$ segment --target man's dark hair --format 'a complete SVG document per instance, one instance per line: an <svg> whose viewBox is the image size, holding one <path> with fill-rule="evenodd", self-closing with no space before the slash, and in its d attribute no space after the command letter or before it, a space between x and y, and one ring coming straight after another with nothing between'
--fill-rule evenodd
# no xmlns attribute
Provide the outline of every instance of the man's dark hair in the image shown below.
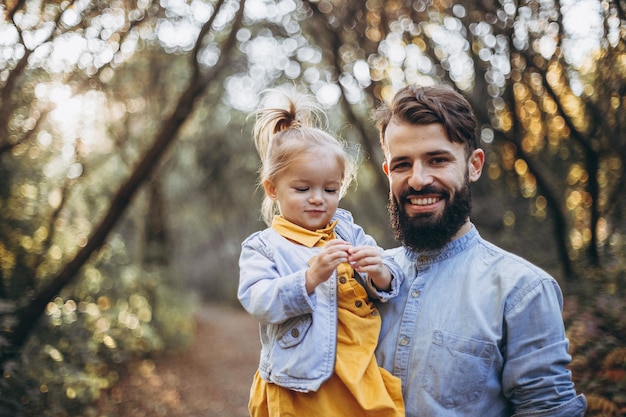
<svg viewBox="0 0 626 417"><path fill-rule="evenodd" d="M476 130L477 124L476 119L470 104L461 94L448 87L423 87L411 85L398 91L389 105L383 104L374 112L373 117L379 130L381 147L385 150L385 132L391 120L417 125L425 125L435 123L442 124L450 141L464 144L468 155L477 148Z"/></svg>

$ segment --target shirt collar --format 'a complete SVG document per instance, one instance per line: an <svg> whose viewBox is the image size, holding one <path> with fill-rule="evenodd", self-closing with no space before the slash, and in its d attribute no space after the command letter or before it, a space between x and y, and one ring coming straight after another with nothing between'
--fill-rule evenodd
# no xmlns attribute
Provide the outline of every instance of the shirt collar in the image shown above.
<svg viewBox="0 0 626 417"><path fill-rule="evenodd" d="M309 230L299 226L287 220L281 216L274 216L271 227L283 237L310 248L316 246L318 243L327 241L335 238L334 229L339 220L336 220L325 227L325 228L314 231Z"/></svg>

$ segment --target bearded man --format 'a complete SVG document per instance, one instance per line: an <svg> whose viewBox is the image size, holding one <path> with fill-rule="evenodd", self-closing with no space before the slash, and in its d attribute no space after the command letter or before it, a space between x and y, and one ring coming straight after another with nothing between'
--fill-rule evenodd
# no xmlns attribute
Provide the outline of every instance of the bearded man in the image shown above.
<svg viewBox="0 0 626 417"><path fill-rule="evenodd" d="M571 359L562 319L562 293L556 281L546 272L526 261L484 240L470 221L471 201L470 183L480 179L485 157L476 140L476 120L471 107L464 97L449 88L408 86L397 93L390 104L381 106L375 114L385 161L382 165L390 184L389 209L395 236L403 246L388 251L401 266L405 274L399 296L378 306L383 318L377 355L378 363L401 379L407 417L582 417L586 409L585 397L576 393L570 372L566 367Z"/></svg>

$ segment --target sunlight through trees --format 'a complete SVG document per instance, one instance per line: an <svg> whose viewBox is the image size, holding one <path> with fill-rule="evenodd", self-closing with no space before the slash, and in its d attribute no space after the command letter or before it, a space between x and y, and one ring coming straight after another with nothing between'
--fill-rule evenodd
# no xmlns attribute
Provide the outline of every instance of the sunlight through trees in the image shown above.
<svg viewBox="0 0 626 417"><path fill-rule="evenodd" d="M331 131L360 147L363 157L357 186L342 203L384 247L395 246L386 213L387 182L380 168L382 156L369 112L406 83L449 85L464 94L475 108L486 159L485 175L474 191L478 195L473 218L485 236L541 265L557 277L575 306L564 313L575 357L573 369L584 389L589 389L590 408L625 416L626 400L623 396L624 303L626 204L626 3L622 0L476 1L410 0L119 0L107 2L86 0L6 0L0 9L0 260L0 415L85 415L99 395L115 385L124 361L187 342L192 335L190 318L195 304L218 300L232 303L237 283L237 260L241 239L262 226L258 213L260 198L255 182L258 165L247 115L256 108L262 90L287 83L310 93L328 112Z"/></svg>

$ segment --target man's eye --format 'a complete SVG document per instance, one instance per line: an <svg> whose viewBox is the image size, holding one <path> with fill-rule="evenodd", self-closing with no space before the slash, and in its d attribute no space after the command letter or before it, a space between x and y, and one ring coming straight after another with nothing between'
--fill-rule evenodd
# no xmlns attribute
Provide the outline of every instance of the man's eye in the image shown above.
<svg viewBox="0 0 626 417"><path fill-rule="evenodd" d="M445 164L448 160L449 159L445 158L441 157L443 158L433 158L431 161L432 164L434 165L438 165Z"/></svg>
<svg viewBox="0 0 626 417"><path fill-rule="evenodd" d="M410 164L407 162L402 162L404 163L399 163L392 166L391 169L393 171L401 171L405 170L410 169Z"/></svg>

